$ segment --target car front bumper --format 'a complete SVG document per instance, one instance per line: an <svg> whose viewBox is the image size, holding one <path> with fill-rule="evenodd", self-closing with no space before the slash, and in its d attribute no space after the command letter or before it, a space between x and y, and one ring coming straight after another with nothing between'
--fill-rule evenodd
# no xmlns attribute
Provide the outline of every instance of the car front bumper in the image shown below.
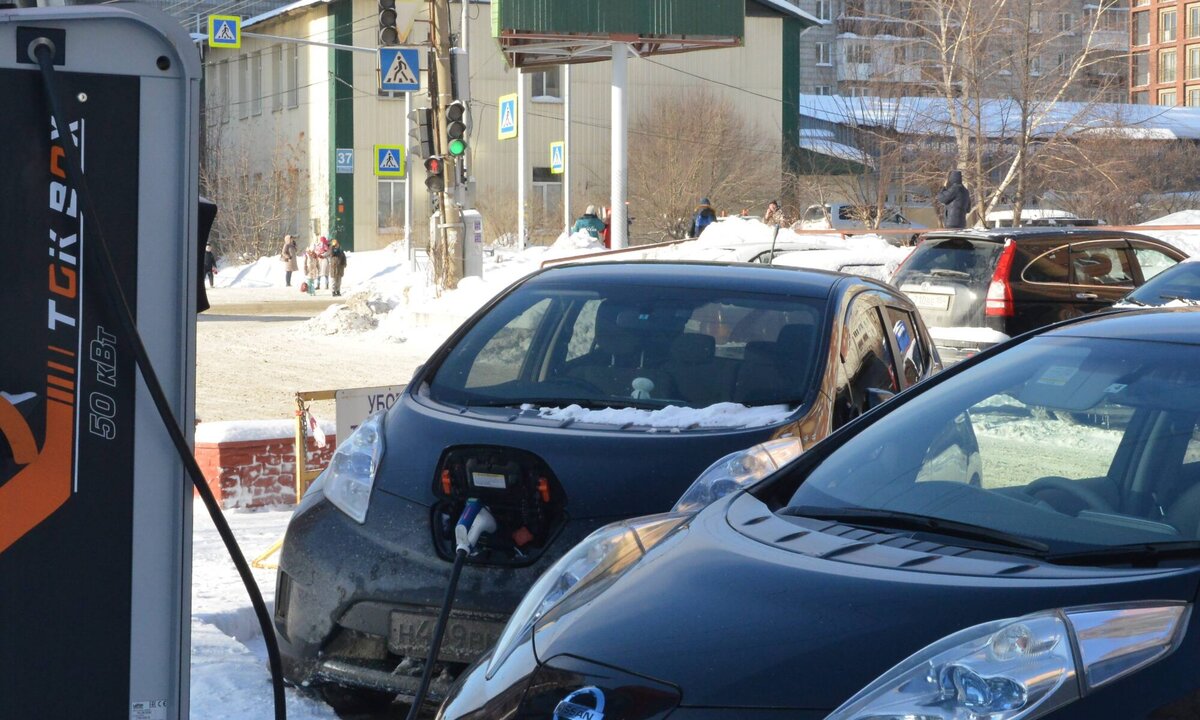
<svg viewBox="0 0 1200 720"><path fill-rule="evenodd" d="M360 525L318 494L305 499L290 523L281 555L274 618L287 680L300 686L330 683L413 696L427 655L427 642L445 594L452 564L438 557L433 546L430 508L389 494L375 492L365 523ZM464 566L439 660L442 669L435 676L431 700L443 696L454 676L490 646L530 585L559 556L608 520L568 521L543 555L532 565L520 568L471 565Z"/></svg>

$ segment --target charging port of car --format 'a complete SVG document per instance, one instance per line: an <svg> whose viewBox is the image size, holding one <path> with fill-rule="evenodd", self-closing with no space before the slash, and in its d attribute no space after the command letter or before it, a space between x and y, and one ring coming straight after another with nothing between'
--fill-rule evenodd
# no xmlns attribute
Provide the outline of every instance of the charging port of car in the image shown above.
<svg viewBox="0 0 1200 720"><path fill-rule="evenodd" d="M545 462L532 453L511 448L488 446L451 447L444 453L434 479L434 494L438 499L433 509L432 524L435 547L443 559L453 559L455 550L455 524L469 498L477 498L487 507L496 520L497 530L481 539L469 563L520 566L531 564L538 558L564 524L566 498L561 486Z"/></svg>

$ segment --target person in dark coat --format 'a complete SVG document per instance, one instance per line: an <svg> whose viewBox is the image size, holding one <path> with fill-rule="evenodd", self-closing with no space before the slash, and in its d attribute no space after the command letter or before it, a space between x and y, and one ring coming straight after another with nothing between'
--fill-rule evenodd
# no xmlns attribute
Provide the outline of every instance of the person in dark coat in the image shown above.
<svg viewBox="0 0 1200 720"><path fill-rule="evenodd" d="M335 238L331 240L330 255L330 272L332 279L332 296L341 296L341 285L347 263L347 257L338 240Z"/></svg>
<svg viewBox="0 0 1200 720"><path fill-rule="evenodd" d="M703 230L717 220L717 214L711 206L709 198L706 197L701 199L700 205L697 208L693 218L690 236L694 238L699 237Z"/></svg>
<svg viewBox="0 0 1200 720"><path fill-rule="evenodd" d="M970 194L962 182L962 171L954 170L949 173L947 183L937 195L937 202L943 206L942 219L943 228L961 229L966 227L966 218L972 206Z"/></svg>
<svg viewBox="0 0 1200 720"><path fill-rule="evenodd" d="M206 244L204 259L204 273L210 287L215 287L215 275L216 259L211 246Z"/></svg>

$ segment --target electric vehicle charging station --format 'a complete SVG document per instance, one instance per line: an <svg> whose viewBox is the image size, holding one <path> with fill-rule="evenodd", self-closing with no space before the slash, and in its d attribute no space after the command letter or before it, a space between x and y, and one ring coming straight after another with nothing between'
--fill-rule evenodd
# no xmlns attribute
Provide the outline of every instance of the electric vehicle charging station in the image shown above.
<svg viewBox="0 0 1200 720"><path fill-rule="evenodd" d="M0 191L0 289L0 598L0 714L9 717L175 720L188 717L192 490L184 464L170 440L112 309L115 293L94 261L100 230L107 241L114 269L174 416L185 429L193 426L197 276L198 119L200 63L196 49L177 22L146 6L129 4L0 10ZM46 69L30 56L37 45L53 49L53 74L69 129L54 124L44 82ZM98 222L93 222L63 150L67 141L77 148Z"/></svg>

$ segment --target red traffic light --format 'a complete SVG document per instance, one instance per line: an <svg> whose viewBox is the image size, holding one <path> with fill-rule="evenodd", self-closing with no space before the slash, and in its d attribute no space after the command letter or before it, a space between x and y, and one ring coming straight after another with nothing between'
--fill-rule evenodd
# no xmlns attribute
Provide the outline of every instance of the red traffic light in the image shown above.
<svg viewBox="0 0 1200 720"><path fill-rule="evenodd" d="M443 169L442 157L435 156L425 159L424 165L427 172L431 174L441 174Z"/></svg>

